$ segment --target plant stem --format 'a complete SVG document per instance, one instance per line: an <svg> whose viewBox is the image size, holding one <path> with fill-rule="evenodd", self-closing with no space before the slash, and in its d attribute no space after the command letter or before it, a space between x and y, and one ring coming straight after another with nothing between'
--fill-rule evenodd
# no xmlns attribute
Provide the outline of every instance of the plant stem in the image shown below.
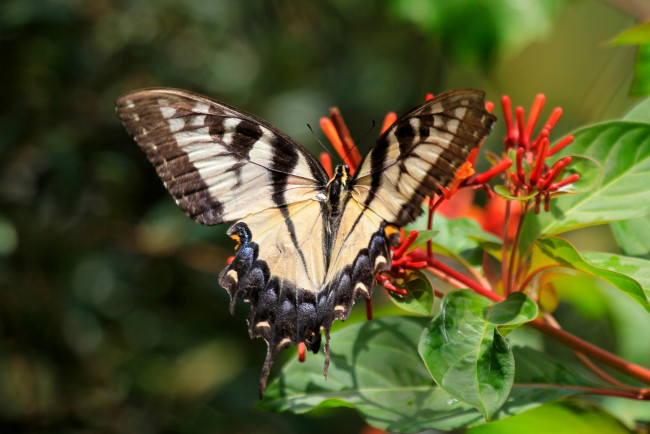
<svg viewBox="0 0 650 434"><path fill-rule="evenodd" d="M650 395L650 389L641 389L624 384L613 377L600 368L585 355L577 351L573 351L574 355L590 370L595 374L605 381L623 390L640 395ZM557 329L561 329L560 325L551 314L545 314L546 322Z"/></svg>
<svg viewBox="0 0 650 434"><path fill-rule="evenodd" d="M523 225L525 217L529 209L529 204L530 200L527 200L522 207L517 226L515 237L512 244L510 255L510 263L509 263L507 279L509 283L509 289L515 289L520 276L521 261L517 261L519 247ZM517 266L517 271L515 275L514 281L512 280L513 272ZM508 205L512 202L508 201Z"/></svg>
<svg viewBox="0 0 650 434"><path fill-rule="evenodd" d="M432 229L433 219L434 214L436 210L444 198L441 197L437 200L434 201L435 197L429 197L429 211L427 223L427 229L430 230ZM426 260L429 262L433 260L432 245L432 241L428 239L427 244L427 255Z"/></svg>
<svg viewBox="0 0 650 434"><path fill-rule="evenodd" d="M554 263L556 264L551 264L544 266L541 267L535 270L530 274L527 277L521 285L519 286L518 291L523 292L525 289L530 283L535 276L541 272L547 270L551 268L560 267L562 267L562 265L558 263Z"/></svg>
<svg viewBox="0 0 650 434"><path fill-rule="evenodd" d="M650 389L641 389L630 386L619 381L604 371L600 368L586 356L579 352L574 351L574 353L586 367L599 377L605 381L619 388L629 392L634 393L641 395L648 395L650 398Z"/></svg>
<svg viewBox="0 0 650 434"><path fill-rule="evenodd" d="M650 384L650 370L625 360L596 346L560 329L558 329L545 322L539 318L527 323L527 324L555 340L562 343L575 350L618 370L619 371L646 384Z"/></svg>
<svg viewBox="0 0 650 434"><path fill-rule="evenodd" d="M507 267L508 261L508 246L509 242L508 235L509 224L511 207L511 201L507 201L505 211L502 240L503 238L502 251L501 266L503 286L503 291L505 296L508 296L510 292L510 272ZM510 254L514 256L514 251Z"/></svg>
<svg viewBox="0 0 650 434"><path fill-rule="evenodd" d="M430 267L441 271L459 282L463 285L482 295L495 301L504 301L504 297L483 287L470 278L439 261L434 259L426 269L431 272Z"/></svg>

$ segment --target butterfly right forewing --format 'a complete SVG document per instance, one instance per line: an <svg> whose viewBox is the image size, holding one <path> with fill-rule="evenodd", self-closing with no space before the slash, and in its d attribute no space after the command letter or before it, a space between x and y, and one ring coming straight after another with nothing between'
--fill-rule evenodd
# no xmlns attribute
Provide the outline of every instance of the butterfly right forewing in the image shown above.
<svg viewBox="0 0 650 434"><path fill-rule="evenodd" d="M355 173L353 198L370 211L374 212L387 222L401 226L408 224L423 212L421 206L425 196L437 193L453 179L456 171L467 159L471 151L479 146L482 139L490 133L496 117L485 109L484 92L472 89L457 89L445 92L417 107L400 118L381 135L372 149L364 159Z"/></svg>

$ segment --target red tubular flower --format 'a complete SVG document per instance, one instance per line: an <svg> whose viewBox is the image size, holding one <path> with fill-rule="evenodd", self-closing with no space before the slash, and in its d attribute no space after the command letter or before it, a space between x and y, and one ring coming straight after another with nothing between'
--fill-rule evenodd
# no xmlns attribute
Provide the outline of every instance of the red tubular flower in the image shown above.
<svg viewBox="0 0 650 434"><path fill-rule="evenodd" d="M482 184L486 183L490 181L498 175L506 171L514 163L508 158L504 158L504 159L487 171L478 175L474 178L473 182L478 184Z"/></svg>
<svg viewBox="0 0 650 434"><path fill-rule="evenodd" d="M319 155L319 159L321 164L330 178L333 176L333 172L331 156L326 153L322 153Z"/></svg>
<svg viewBox="0 0 650 434"><path fill-rule="evenodd" d="M301 342L298 343L298 358L301 363L305 361L306 357L306 347L305 343L301 341Z"/></svg>
<svg viewBox="0 0 650 434"><path fill-rule="evenodd" d="M385 117L382 126L380 133L384 133L397 119L397 115L393 112L389 112Z"/></svg>
<svg viewBox="0 0 650 434"><path fill-rule="evenodd" d="M514 196L528 196L535 195L534 210L538 214L542 200L546 211L550 210L550 203L551 193L567 185L575 182L579 179L579 175L572 175L563 180L556 182L562 172L571 161L569 157L556 162L550 167L546 160L573 142L573 136L568 136L551 148L549 141L549 135L561 117L562 109L558 108L554 109L537 137L533 140L532 135L545 102L544 94L538 94L533 102L527 122L523 107L516 107L515 112L515 120L513 124L510 99L506 96L502 97L502 104L507 131L505 140L506 152L510 149L516 149L516 154L514 172L510 172L506 179L506 184ZM528 173L527 167L532 168Z"/></svg>
<svg viewBox="0 0 650 434"><path fill-rule="evenodd" d="M350 174L352 174L361 161L361 156L359 152L339 111L337 108L330 108L330 118L335 128L335 130L342 144L343 153L339 152L343 157L350 170Z"/></svg>
<svg viewBox="0 0 650 434"><path fill-rule="evenodd" d="M526 123L525 140L530 144L530 139L532 135L533 130L539 118L540 114L545 102L545 95L540 93L541 94L536 95L535 99L531 108L529 118L527 124Z"/></svg>
<svg viewBox="0 0 650 434"><path fill-rule="evenodd" d="M511 104L510 98L504 94L501 99L506 127L506 136L504 140L506 151L514 147L516 143L519 136L512 117Z"/></svg>
<svg viewBox="0 0 650 434"><path fill-rule="evenodd" d="M558 144L553 147L548 151L548 155L549 157L553 155L564 148L572 143L574 139L574 135L570 135L561 140Z"/></svg>

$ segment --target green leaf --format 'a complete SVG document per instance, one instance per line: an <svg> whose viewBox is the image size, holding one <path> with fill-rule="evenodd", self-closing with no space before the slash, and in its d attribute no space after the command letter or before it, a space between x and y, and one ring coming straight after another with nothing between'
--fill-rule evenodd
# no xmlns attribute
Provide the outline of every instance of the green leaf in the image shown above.
<svg viewBox="0 0 650 434"><path fill-rule="evenodd" d="M317 409L335 407L355 407L365 421L373 426L392 431L417 432L427 429L449 430L469 425L483 423L484 419L476 409L454 398L434 383L416 351L416 345L429 320L423 318L394 316L377 319L370 322L354 324L332 333L332 355L327 380L322 376L323 354L309 355L304 363L300 363L294 358L283 367L282 374L270 384L265 396L258 404L257 410L302 413ZM556 386L572 384L585 385L584 380L549 356L526 347L514 347L513 351L517 364L514 387L504 406L495 415L493 419L505 418L552 400L576 394L577 390ZM531 387L530 384L550 384L556 387Z"/></svg>
<svg viewBox="0 0 650 434"><path fill-rule="evenodd" d="M485 319L492 324L497 325L517 325L531 320L537 317L537 306L529 297L522 293L516 293L512 294L504 301L493 304L491 308L485 316Z"/></svg>
<svg viewBox="0 0 650 434"><path fill-rule="evenodd" d="M646 230L650 227L650 216L645 216L635 219L613 222L610 224L613 233L619 245L625 254L633 256L646 256L650 255L650 231ZM630 121L650 123L650 97L643 99L630 110L624 117L624 119Z"/></svg>
<svg viewBox="0 0 650 434"><path fill-rule="evenodd" d="M421 247L428 241L432 240L439 232L438 230L418 230L418 236L409 249L410 250Z"/></svg>
<svg viewBox="0 0 650 434"><path fill-rule="evenodd" d="M650 23L646 22L630 29L624 31L618 35L611 41L611 45L638 45L637 57L635 64L635 76L631 91L631 95L646 95L650 94L650 79L648 75L650 72Z"/></svg>
<svg viewBox="0 0 650 434"><path fill-rule="evenodd" d="M650 44L643 44L638 47L637 56L635 66L635 76L630 93L633 95L646 95L650 94Z"/></svg>
<svg viewBox="0 0 650 434"><path fill-rule="evenodd" d="M590 253L583 258L569 242L559 237L546 237L536 240L536 247L546 256L563 266L584 272L608 282L627 294L635 300L650 313L650 306L648 297L638 280L621 273L625 272L636 273L647 285L649 278L647 268L650 261L606 254Z"/></svg>
<svg viewBox="0 0 650 434"><path fill-rule="evenodd" d="M626 30L620 33L615 37L614 37L610 43L612 45L634 45L650 43L650 23L646 22Z"/></svg>
<svg viewBox="0 0 650 434"><path fill-rule="evenodd" d="M635 280L643 289L646 295L646 300L650 293L650 260L630 257L602 252L583 252L584 259L592 265L599 268L605 269L610 271L624 274Z"/></svg>
<svg viewBox="0 0 650 434"><path fill-rule="evenodd" d="M614 121L591 126L575 132L575 142L568 148L573 153L584 155L603 164L602 174L592 189L581 194L560 196L551 202L551 212L541 212L538 216L530 212L525 219L521 243L523 252L537 238L543 235L551 235L586 226L614 221L640 217L650 213L650 189L646 188L650 180L650 124L622 121Z"/></svg>
<svg viewBox="0 0 650 434"><path fill-rule="evenodd" d="M595 404L583 401L573 400L549 403L522 413L513 417L475 427L468 430L468 434L497 434L510 433L545 434L550 432L556 434L590 434L596 432L618 434L629 434L630 432L621 422Z"/></svg>
<svg viewBox="0 0 650 434"><path fill-rule="evenodd" d="M481 415L473 408L455 399L434 384L417 351L417 343L429 320L422 318L393 316L351 325L331 334L331 360L327 380L323 376L323 354L309 355L304 363L299 363L295 358L284 366L281 376L270 384L263 399L258 403L257 410L268 411L288 411L303 413L316 408L340 406L354 406L367 423L386 430L400 432L417 432L427 429L449 430L482 420Z"/></svg>
<svg viewBox="0 0 650 434"><path fill-rule="evenodd" d="M650 216L646 216L640 218L629 220L614 222L610 224L614 235L619 245L625 254L633 256L646 256L650 255L650 231L647 230L650 228Z"/></svg>
<svg viewBox="0 0 650 434"><path fill-rule="evenodd" d="M436 238L436 243L458 254L462 253L463 251L473 249L479 246L479 241L487 241L501 243L500 239L492 234L483 230L478 222L469 218L461 218L449 219L437 213L434 218L433 225L439 232Z"/></svg>
<svg viewBox="0 0 650 434"><path fill-rule="evenodd" d="M447 294L443 300L440 313L423 333L419 346L419 351L436 383L453 396L477 408L488 421L506 401L514 380L514 358L507 342L497 329L497 325L514 325L524 323L535 318L537 314L536 304L523 293L512 294L507 300L493 305L489 300L469 290L458 290Z"/></svg>
<svg viewBox="0 0 650 434"><path fill-rule="evenodd" d="M501 185L494 186L494 192L498 195L506 199L517 200L523 201L528 200L534 198L537 193L530 194L525 196L513 196L510 192L505 186Z"/></svg>
<svg viewBox="0 0 650 434"><path fill-rule="evenodd" d="M398 307L408 312L420 315L430 316L432 314L434 305L434 295L433 288L428 278L421 272L417 270L408 270L405 277L396 280L395 285L406 290L408 294L404 296L390 292L390 300Z"/></svg>
<svg viewBox="0 0 650 434"><path fill-rule="evenodd" d="M535 389L538 397L541 392L552 395L552 399L556 399L567 395L567 389L552 387L547 388L531 387L532 383L538 385L543 384L554 386L585 386L598 387L600 384L588 381L577 373L558 360L549 355L529 347L523 346L514 346L513 351L517 367L515 378L515 384L514 389ZM570 390L568 394L575 394L576 390ZM558 389L563 391L556 395ZM551 400L547 398L545 401Z"/></svg>
<svg viewBox="0 0 650 434"><path fill-rule="evenodd" d="M586 386L599 387L600 385L586 380L571 369L549 355L528 347L520 346L514 346L512 349L516 362L515 382L508 398L503 407L497 412L488 426L492 425L495 420L510 418L514 415L531 409L548 402L583 393L578 387Z"/></svg>

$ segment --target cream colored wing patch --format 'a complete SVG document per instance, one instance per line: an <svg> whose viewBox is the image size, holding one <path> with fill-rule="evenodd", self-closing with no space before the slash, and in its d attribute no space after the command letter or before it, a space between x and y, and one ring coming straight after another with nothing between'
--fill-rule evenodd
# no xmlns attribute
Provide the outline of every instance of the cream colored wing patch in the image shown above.
<svg viewBox="0 0 650 434"><path fill-rule="evenodd" d="M471 151L478 147L484 137L490 132L496 117L485 110L484 93L473 89L458 89L444 93L416 108L399 119L382 134L370 152L364 159L355 173L353 180L354 197L389 223L402 226L414 220L422 211L421 205L425 196L440 192L440 188L448 185L458 169L467 159Z"/></svg>

